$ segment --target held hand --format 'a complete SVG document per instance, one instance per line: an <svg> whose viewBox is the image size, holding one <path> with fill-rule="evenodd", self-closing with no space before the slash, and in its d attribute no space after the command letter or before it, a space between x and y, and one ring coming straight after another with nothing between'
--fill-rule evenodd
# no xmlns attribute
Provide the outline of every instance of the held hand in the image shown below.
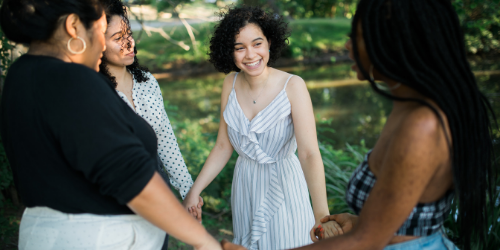
<svg viewBox="0 0 500 250"><path fill-rule="evenodd" d="M202 207L204 204L203 199L200 195L198 201L199 201L197 205L192 207L189 207L188 210L201 224L202 220Z"/></svg>
<svg viewBox="0 0 500 250"><path fill-rule="evenodd" d="M189 213L201 223L201 215L202 213L201 206L203 206L203 200L200 196L196 195L192 195L190 192L186 197L183 202L183 205Z"/></svg>
<svg viewBox="0 0 500 250"><path fill-rule="evenodd" d="M343 214L338 214L327 216L321 219L321 223L326 223L330 221L334 221L338 223L341 227L344 234L350 231L356 224L358 220L358 216L347 213L341 213Z"/></svg>
<svg viewBox="0 0 500 250"><path fill-rule="evenodd" d="M335 221L328 221L324 223L318 223L311 231L311 236L313 241L315 242L328 238L340 235L342 235L344 232L340 225Z"/></svg>
<svg viewBox="0 0 500 250"><path fill-rule="evenodd" d="M225 239L224 238L221 242L222 249L225 250L246 250L246 248L242 246L231 243Z"/></svg>

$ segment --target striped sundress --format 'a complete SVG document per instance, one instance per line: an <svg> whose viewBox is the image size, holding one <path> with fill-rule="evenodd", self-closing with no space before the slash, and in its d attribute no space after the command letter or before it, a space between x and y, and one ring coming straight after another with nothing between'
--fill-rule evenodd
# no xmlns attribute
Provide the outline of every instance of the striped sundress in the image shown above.
<svg viewBox="0 0 500 250"><path fill-rule="evenodd" d="M237 76L236 72L233 85L223 116L228 126L227 130L231 144L239 155L236 164L233 177L231 201L233 222L234 243L242 245L251 250L257 249L266 250L287 249L302 246L312 243L309 233L315 222L305 178L298 158L295 154L297 147L291 113L291 106L285 90L288 82L292 75L288 78L283 89L268 106L261 111L250 121L245 116L238 102L234 86Z"/></svg>

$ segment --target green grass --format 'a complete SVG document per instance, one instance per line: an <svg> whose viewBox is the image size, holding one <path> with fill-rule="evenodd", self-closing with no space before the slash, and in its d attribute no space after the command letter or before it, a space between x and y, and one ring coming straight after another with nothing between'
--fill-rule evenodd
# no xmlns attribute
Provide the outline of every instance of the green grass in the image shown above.
<svg viewBox="0 0 500 250"><path fill-rule="evenodd" d="M149 67L155 71L160 71L170 69L176 63L190 63L194 64L203 63L208 60L208 50L209 42L215 23L210 23L206 23L196 24L192 25L196 39L195 46L192 43L186 28L182 25L170 27L165 27L164 30L174 40L181 41L191 48L186 50L175 44L167 40L159 34L154 32L149 37L144 31L137 45L138 49L138 57L142 64ZM344 43L348 40L346 35L350 30L350 24L351 20L343 18L336 19L306 19L294 20L289 23L289 27L291 31L290 42L289 47L283 53L283 57L299 59L318 56L324 53L340 52L344 49ZM134 36L137 40L139 31L135 31Z"/></svg>

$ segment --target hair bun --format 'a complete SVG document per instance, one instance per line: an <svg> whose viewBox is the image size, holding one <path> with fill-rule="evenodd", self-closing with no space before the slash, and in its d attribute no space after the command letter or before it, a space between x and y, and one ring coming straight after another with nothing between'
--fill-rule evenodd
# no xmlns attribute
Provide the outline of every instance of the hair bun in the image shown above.
<svg viewBox="0 0 500 250"><path fill-rule="evenodd" d="M53 34L56 29L59 18L64 15L72 13L78 15L85 27L89 28L93 22L101 17L102 11L100 3L96 0L4 0L0 10L0 25L6 37L11 40L17 43L30 43L33 41L47 41Z"/></svg>

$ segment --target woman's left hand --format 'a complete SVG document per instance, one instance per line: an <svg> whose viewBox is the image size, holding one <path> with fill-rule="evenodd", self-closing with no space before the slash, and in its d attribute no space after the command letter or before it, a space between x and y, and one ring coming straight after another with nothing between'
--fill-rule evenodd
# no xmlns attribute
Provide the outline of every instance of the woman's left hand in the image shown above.
<svg viewBox="0 0 500 250"><path fill-rule="evenodd" d="M320 240L336 236L341 235L344 233L340 225L335 221L329 221L325 223L317 222L315 226L311 229L310 233L312 241L316 242Z"/></svg>

